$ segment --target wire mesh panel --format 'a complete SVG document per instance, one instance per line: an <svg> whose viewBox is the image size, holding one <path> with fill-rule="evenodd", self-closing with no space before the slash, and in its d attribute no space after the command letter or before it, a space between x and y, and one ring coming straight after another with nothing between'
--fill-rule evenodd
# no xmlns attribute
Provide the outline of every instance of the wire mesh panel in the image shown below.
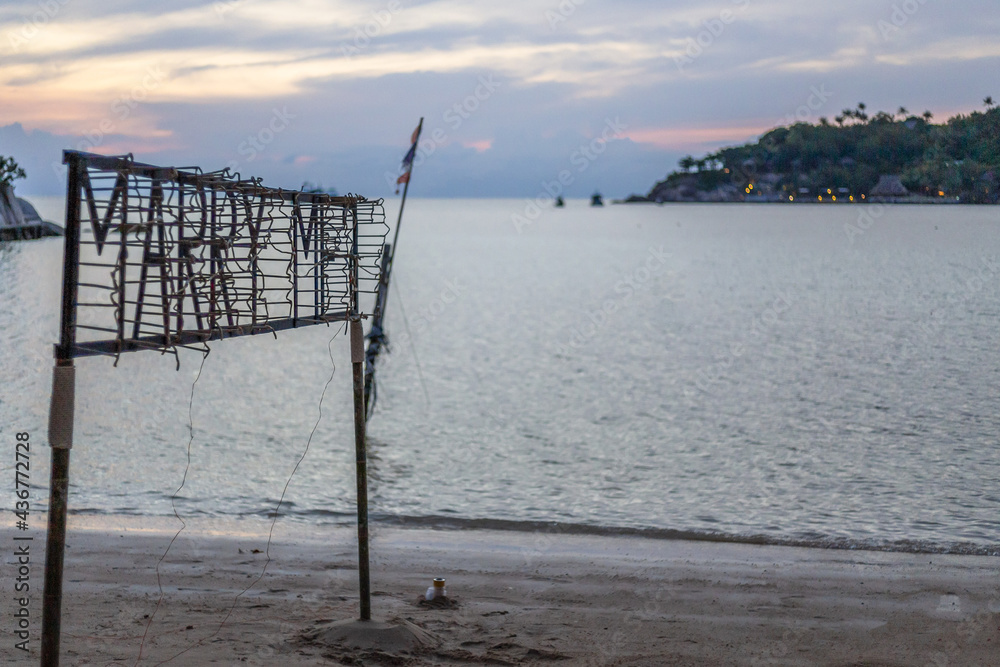
<svg viewBox="0 0 1000 667"><path fill-rule="evenodd" d="M267 188L258 179L242 180L227 173L160 167L135 162L130 156L110 157L67 151L63 159L70 167L66 248L75 243L76 257L67 251L67 270L77 270L75 340L72 356L112 354L141 349L173 350L185 346L201 346L213 339L267 332L311 324L336 322L367 314L378 286L386 226L381 200Z"/></svg>

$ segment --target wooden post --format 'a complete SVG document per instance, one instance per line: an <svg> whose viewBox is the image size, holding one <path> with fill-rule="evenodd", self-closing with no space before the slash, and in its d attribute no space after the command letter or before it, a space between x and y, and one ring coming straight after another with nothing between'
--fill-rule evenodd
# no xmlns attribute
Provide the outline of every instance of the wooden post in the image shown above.
<svg viewBox="0 0 1000 667"><path fill-rule="evenodd" d="M363 367L364 363L364 339L360 320L354 320L350 323L353 376L357 490L359 562L360 619L366 621L371 619L368 512L366 436L366 419L363 393L364 389Z"/></svg>
<svg viewBox="0 0 1000 667"><path fill-rule="evenodd" d="M68 492L70 453L73 439L75 372L73 357L75 342L77 291L79 272L80 208L80 170L87 168L76 158L68 158L69 170L64 255L60 342L56 349L56 364L54 371L49 424L49 442L51 449L51 471L44 582L41 657L41 667L58 667L61 629L61 610L66 527L68 508Z"/></svg>
<svg viewBox="0 0 1000 667"><path fill-rule="evenodd" d="M357 505L358 517L360 620L367 621L371 619L371 604L369 558L368 506L367 481L366 424L366 412L364 400L364 373L365 351L363 330L360 318L360 279L359 232L356 206L351 206L351 214L353 219L351 281L352 286L351 303L351 317L349 327L352 365L356 456Z"/></svg>

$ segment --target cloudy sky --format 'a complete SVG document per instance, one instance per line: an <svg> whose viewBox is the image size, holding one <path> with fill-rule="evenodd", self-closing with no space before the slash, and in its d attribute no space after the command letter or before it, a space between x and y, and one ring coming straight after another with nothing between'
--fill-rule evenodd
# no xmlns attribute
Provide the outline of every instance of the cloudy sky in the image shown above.
<svg viewBox="0 0 1000 667"><path fill-rule="evenodd" d="M981 107L985 95L1000 97L1000 11L995 0L843 0L834 3L787 0L512 0L493 2L446 0L176 0L160 3L116 0L3 0L0 4L0 154L15 155L30 173L19 194L56 194L64 186L58 164L63 147L110 154L133 153L140 161L215 169L227 166L289 188L308 180L369 196L386 196L416 120L425 116L422 150L411 193L422 196L534 196L568 170L567 195L587 196L596 188L613 197L646 191L676 165L677 158L751 140L765 129L797 118L813 121L864 101L871 110L931 110L938 120Z"/></svg>

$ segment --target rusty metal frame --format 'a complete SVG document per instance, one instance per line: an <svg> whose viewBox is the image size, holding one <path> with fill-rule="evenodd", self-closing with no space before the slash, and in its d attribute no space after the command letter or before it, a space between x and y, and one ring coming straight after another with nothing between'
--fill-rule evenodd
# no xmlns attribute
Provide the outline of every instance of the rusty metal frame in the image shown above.
<svg viewBox="0 0 1000 667"><path fill-rule="evenodd" d="M227 171L211 173L138 163L130 156L111 157L66 150L68 181L60 339L56 347L49 438L52 454L43 611L41 665L55 667L59 664L62 590L75 386L74 358L119 354L150 349L174 353L183 346L207 351L207 342L238 336L269 333L314 324L350 322L354 383L358 497L359 575L362 620L369 620L367 484L361 319L370 316L361 297L379 292L386 226L381 201L352 195L342 197L265 187L258 179L243 179Z"/></svg>

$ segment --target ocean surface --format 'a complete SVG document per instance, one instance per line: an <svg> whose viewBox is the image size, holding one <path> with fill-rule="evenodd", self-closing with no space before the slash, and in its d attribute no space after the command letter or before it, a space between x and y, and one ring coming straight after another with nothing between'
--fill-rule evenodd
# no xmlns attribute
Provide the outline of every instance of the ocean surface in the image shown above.
<svg viewBox="0 0 1000 667"><path fill-rule="evenodd" d="M392 349L379 368L377 409L369 424L373 524L500 527L541 531L586 531L836 547L999 554L1000 537L1000 207L793 205L619 205L595 209L575 199L563 209L535 209L525 200L409 200L401 233L387 323ZM354 453L348 340L333 328L310 328L214 344L191 396L202 356L182 350L178 372L174 356L146 353L78 360L76 442L72 457L70 511L93 514L172 515L171 497L182 482L190 439L190 469L176 504L182 516L265 517L272 512L318 418L323 388L336 365L318 428L285 496L282 521L347 524L354 520ZM0 252L0 426L6 446L0 468L13 477L13 432L31 432L33 501L44 510L48 477L47 419L53 344L57 337L62 239L7 244ZM62 222L61 198L32 198L46 218ZM394 220L398 199L386 202L388 220Z"/></svg>

